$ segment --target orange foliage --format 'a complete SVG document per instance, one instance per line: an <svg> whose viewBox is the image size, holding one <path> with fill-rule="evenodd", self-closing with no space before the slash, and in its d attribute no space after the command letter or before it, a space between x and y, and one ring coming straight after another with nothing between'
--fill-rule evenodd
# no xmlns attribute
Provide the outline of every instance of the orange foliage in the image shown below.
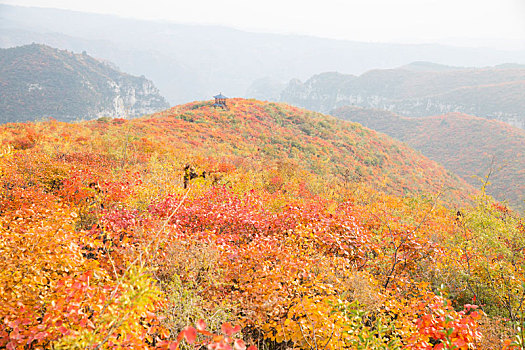
<svg viewBox="0 0 525 350"><path fill-rule="evenodd" d="M456 229L456 218L436 199L401 197L400 193L435 189L432 172L423 170L427 165L443 176L443 170L411 153L391 154L392 140L374 140L381 154L372 152L369 132L294 107L233 99L230 111L214 110L205 103L177 107L162 115L136 120L103 123L95 121L71 125L54 121L31 125L38 136L32 149L4 148L0 154L0 321L0 346L11 348L175 348L245 349L253 341L266 348L350 348L472 348L480 338L476 307L467 305L454 310L433 284L449 245L444 244ZM20 126L10 125L0 129L6 144L16 144ZM184 167L189 164L197 170L186 191L183 187ZM342 164L361 169L362 175L353 177L335 170ZM420 179L414 182L395 179L406 171ZM173 321L183 317L196 326L181 327ZM229 136L223 131L230 127L238 130ZM213 264L202 261L211 256L213 251ZM297 137L297 125L305 135ZM413 158L401 161L408 154Z"/></svg>

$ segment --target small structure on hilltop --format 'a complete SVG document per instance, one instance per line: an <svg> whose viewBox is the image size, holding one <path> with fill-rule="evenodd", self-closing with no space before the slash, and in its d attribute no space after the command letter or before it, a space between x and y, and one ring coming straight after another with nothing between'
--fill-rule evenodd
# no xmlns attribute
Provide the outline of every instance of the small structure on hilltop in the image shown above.
<svg viewBox="0 0 525 350"><path fill-rule="evenodd" d="M215 96L214 95L215 101L212 107L219 107L224 109L228 109L226 102L226 101L228 97L225 96L221 93Z"/></svg>

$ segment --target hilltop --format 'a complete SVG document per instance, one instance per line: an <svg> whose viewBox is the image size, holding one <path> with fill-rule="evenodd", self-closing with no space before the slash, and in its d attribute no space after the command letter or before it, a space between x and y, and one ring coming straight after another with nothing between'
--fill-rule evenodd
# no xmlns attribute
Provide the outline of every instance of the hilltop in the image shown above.
<svg viewBox="0 0 525 350"><path fill-rule="evenodd" d="M303 83L293 79L281 93L281 101L306 108L324 112L328 112L335 108L347 105L386 110L412 117L436 115L451 112L460 112L490 119L497 119L525 129L525 101L522 97L525 93L525 69L519 65L504 65L482 68L457 68L417 62L410 65L394 69L372 70L358 76L335 73L324 73L313 76Z"/></svg>
<svg viewBox="0 0 525 350"><path fill-rule="evenodd" d="M486 119L459 113L453 113L437 116L414 118L404 117L387 111L366 109L355 107L342 107L333 111L333 115L346 120L353 121L402 141L461 177L475 187L479 187L486 176L490 174L487 192L499 200L506 200L512 205L520 209L525 209L525 131L499 121Z"/></svg>
<svg viewBox="0 0 525 350"><path fill-rule="evenodd" d="M152 115L116 123L104 118L72 126L62 125L64 134L70 134L70 130L76 130L76 138L86 138L85 142L91 146L102 142L98 133L94 131L100 128L119 139L128 134L130 144L137 150L154 148L158 150L167 149L183 156L187 163L195 163L195 159L199 159L202 170L211 172L214 165L201 159L221 159L235 168L240 167L246 170L260 170L261 164L290 173L305 172L328 183L363 183L383 192L401 195L409 194L413 195L435 193L444 190L446 199L458 203L468 201L468 194L474 192L465 182L439 165L401 143L358 124L346 122L334 117L282 104L240 99L228 99L229 110L215 109L210 102L196 102L178 106ZM13 140L23 149L37 142L52 142L45 132L35 131L38 136L31 136L33 141L24 139L23 133ZM35 124L34 128L47 128L45 124ZM144 158L140 151L135 157ZM12 138L6 135L4 143ZM124 146L112 146L117 150ZM286 175L280 174L276 179Z"/></svg>
<svg viewBox="0 0 525 350"><path fill-rule="evenodd" d="M165 109L169 106L152 82L143 77L136 77L121 72L112 64L95 59L85 53L77 54L43 45L32 44L8 49L0 49L0 123L28 121L49 117L64 121L83 119L93 119L104 116L117 117L135 117Z"/></svg>
<svg viewBox="0 0 525 350"><path fill-rule="evenodd" d="M288 162L324 178L367 183L387 192L401 194L434 192L441 187L451 189L457 194L469 191L462 181L436 164L401 143L355 123L344 122L333 117L279 103L260 102L256 100L230 99L228 111L213 108L209 102L197 102L175 107L152 116L131 121L130 128L139 128L143 134L157 135L156 139L165 143L178 144L180 139L189 139L189 144L180 144L186 154L198 153L209 156L228 155L263 163L270 161Z"/></svg>

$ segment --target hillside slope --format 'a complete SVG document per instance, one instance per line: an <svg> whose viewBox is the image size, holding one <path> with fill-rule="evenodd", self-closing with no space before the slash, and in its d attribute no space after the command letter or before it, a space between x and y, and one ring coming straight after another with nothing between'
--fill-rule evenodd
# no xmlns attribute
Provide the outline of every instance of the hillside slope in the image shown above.
<svg viewBox="0 0 525 350"><path fill-rule="evenodd" d="M58 120L67 121L82 119L92 119L104 116L118 117L139 116L155 112L169 107L152 82L143 77L136 77L120 72L109 64L95 59L85 54L76 54L42 45L33 44L9 49L0 49L0 123L35 120L45 117L52 117Z"/></svg>
<svg viewBox="0 0 525 350"><path fill-rule="evenodd" d="M348 105L388 110L411 117L436 115L451 112L458 112L470 114L485 118L501 120L525 129L525 101L522 97L525 93L525 69L517 65L505 65L488 68L457 68L414 63L397 69L373 70L359 76L347 75L336 73L325 73L314 76L303 83L297 80L291 81L281 94L281 101L323 112L328 112L335 108Z"/></svg>
<svg viewBox="0 0 525 350"><path fill-rule="evenodd" d="M481 186L483 179L490 173L490 183L487 187L487 192L499 200L508 200L511 205L525 210L525 131L512 127L505 123L458 113L452 113L439 116L415 118L403 117L387 111L366 109L355 107L343 107L333 111L333 115L343 119L356 122L402 141L421 152L426 156L445 166L449 170L459 175L472 185L477 187Z"/></svg>
<svg viewBox="0 0 525 350"><path fill-rule="evenodd" d="M206 155L212 157L227 156L258 164L271 161L288 162L324 178L356 182L365 182L387 192L399 194L426 192L436 192L442 187L453 190L448 195L456 196L470 192L463 182L440 166L400 143L354 123L344 122L333 117L281 104L262 102L256 100L230 99L228 111L213 108L210 102L190 103L147 117L131 121L128 127L132 130L136 128L145 135L157 135L155 139L181 148L181 153ZM189 141L181 144L182 139Z"/></svg>
<svg viewBox="0 0 525 350"><path fill-rule="evenodd" d="M103 143L97 130L101 128L120 140L127 135L126 145L135 149L135 157L140 159L149 156L140 150L167 149L180 155L190 163L195 163L195 159L221 159L228 164L250 170L270 168L286 168L288 172L305 171L313 176L331 182L365 183L383 192L401 194L436 193L443 189L446 193L445 197L456 202L465 201L472 189L455 175L401 143L355 123L351 123L329 116L281 104L262 102L256 100L228 99L229 110L214 109L211 102L197 102L179 106L150 116L114 123L95 121L85 124L78 124L73 128L81 128L70 137L82 137L90 145ZM24 139L22 132L17 141L22 148L35 142ZM121 153L123 145L107 146ZM202 168L211 173L210 165L204 161ZM30 136L34 140L47 138L37 131L38 137ZM282 174L273 179L279 183L281 177L286 176ZM64 126L64 133L69 134L68 128ZM46 124L35 124L44 128Z"/></svg>
<svg viewBox="0 0 525 350"><path fill-rule="evenodd" d="M197 347L239 349L283 350L291 345L302 350L313 349L309 339L316 339L326 350L353 349L441 349L449 343L461 350L502 348L519 335L511 326L522 319L514 314L525 290L522 248L525 244L523 221L504 206L481 193L468 205L457 206L459 191L475 192L435 163L397 141L359 125L282 104L236 99L228 101L230 110L214 109L210 101L178 106L158 114L130 120L105 118L78 123L48 122L0 124L0 266L0 316L0 348L108 348L165 349ZM444 191L455 203L436 201L436 194L443 186L455 186L457 191ZM476 310L473 300L483 306L483 314ZM504 316L510 319L509 325L500 321Z"/></svg>

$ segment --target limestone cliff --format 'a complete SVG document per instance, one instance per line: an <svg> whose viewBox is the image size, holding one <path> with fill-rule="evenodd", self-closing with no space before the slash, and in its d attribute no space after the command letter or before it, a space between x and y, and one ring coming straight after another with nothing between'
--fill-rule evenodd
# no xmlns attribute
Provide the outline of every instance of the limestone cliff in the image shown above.
<svg viewBox="0 0 525 350"><path fill-rule="evenodd" d="M524 67L502 66L480 69L455 69L436 71L416 71L404 67L397 69L370 71L360 76L346 75L335 73L325 73L314 76L303 83L297 80L292 80L280 95L281 101L326 113L340 106L355 106L387 110L411 117L438 115L453 112L460 112L490 119L498 119L520 128L525 128L525 73Z"/></svg>
<svg viewBox="0 0 525 350"><path fill-rule="evenodd" d="M136 77L119 71L115 66L92 57L85 53L77 54L64 50L55 49L48 46L33 44L9 49L0 49L0 123L36 120L49 117L64 121L71 121L81 119L92 119L102 117L112 117L127 118L150 114L170 107L152 82L144 77Z"/></svg>

